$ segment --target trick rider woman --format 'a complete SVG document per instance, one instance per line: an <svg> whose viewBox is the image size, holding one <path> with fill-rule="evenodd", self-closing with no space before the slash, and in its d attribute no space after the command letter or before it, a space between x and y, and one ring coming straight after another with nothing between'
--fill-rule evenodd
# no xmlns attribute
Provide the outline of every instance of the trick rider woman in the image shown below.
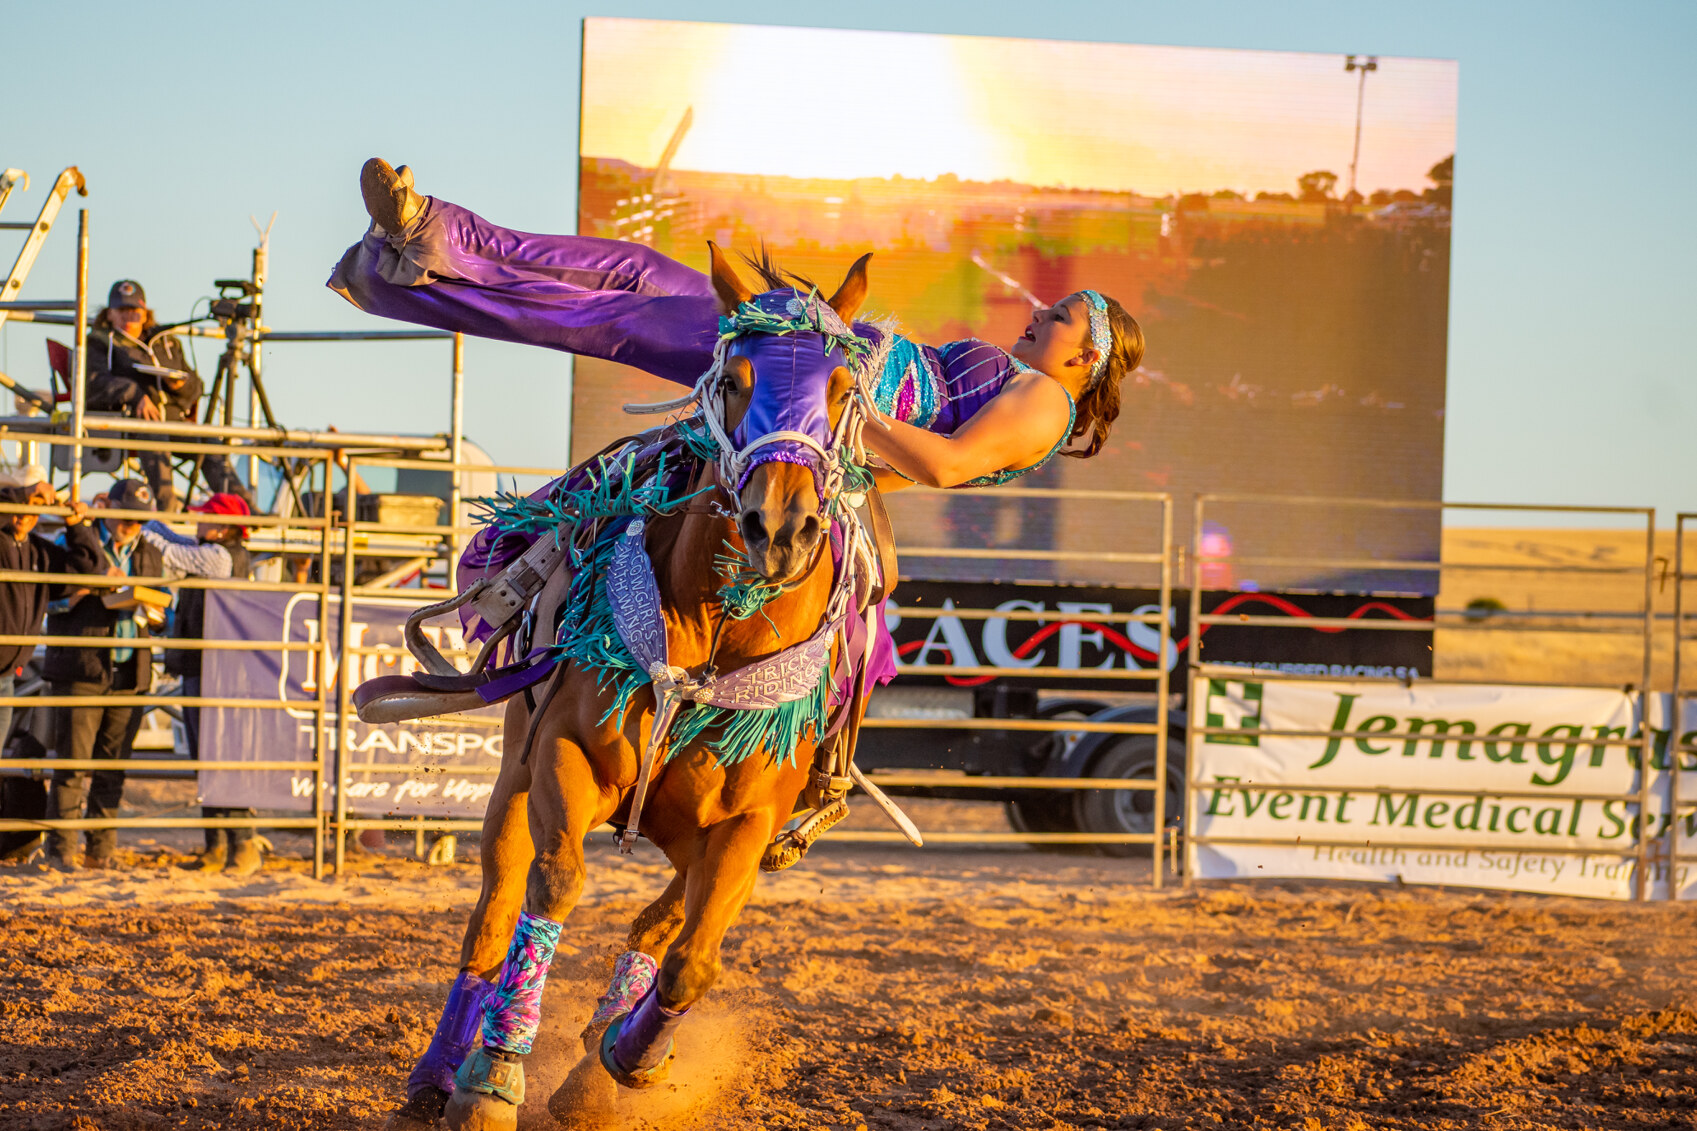
<svg viewBox="0 0 1697 1131"><path fill-rule="evenodd" d="M717 332L718 304L708 277L639 244L588 237L527 234L497 227L457 205L415 192L411 173L373 157L361 171L361 191L374 226L341 260L327 284L363 311L442 329L536 345L627 364L687 387L710 367ZM1120 382L1143 360L1144 336L1137 323L1115 300L1086 289L1034 313L1026 331L1007 351L973 338L931 348L861 322L855 331L876 343L875 402L883 417L865 431L865 444L887 466L876 477L885 492L916 481L933 487L996 486L1042 466L1057 453L1084 459L1098 453L1120 411Z"/></svg>

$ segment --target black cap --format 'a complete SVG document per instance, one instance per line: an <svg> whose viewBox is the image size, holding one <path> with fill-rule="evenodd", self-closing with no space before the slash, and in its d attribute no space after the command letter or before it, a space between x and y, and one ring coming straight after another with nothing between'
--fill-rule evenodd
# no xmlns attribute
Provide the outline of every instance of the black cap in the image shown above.
<svg viewBox="0 0 1697 1131"><path fill-rule="evenodd" d="M147 304L145 292L140 284L132 280L121 280L113 284L109 292L107 306L113 308L145 308Z"/></svg>
<svg viewBox="0 0 1697 1131"><path fill-rule="evenodd" d="M108 505L114 509L138 511L152 511L156 509L153 493L145 481L134 479L115 480L107 492Z"/></svg>

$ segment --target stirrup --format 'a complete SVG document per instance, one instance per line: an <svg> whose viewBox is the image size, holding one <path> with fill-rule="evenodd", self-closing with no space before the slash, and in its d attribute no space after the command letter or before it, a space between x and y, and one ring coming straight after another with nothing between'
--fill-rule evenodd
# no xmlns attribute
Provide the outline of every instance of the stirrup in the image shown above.
<svg viewBox="0 0 1697 1131"><path fill-rule="evenodd" d="M364 682L352 694L353 704L361 721L370 724L382 724L470 711L489 705L476 690L451 692L435 691L424 687L410 676L386 676Z"/></svg>
<svg viewBox="0 0 1697 1131"><path fill-rule="evenodd" d="M828 830L847 816L849 811L846 800L839 798L809 814L797 828L779 834L765 850L760 865L762 872L776 872L788 868L801 860L811 846Z"/></svg>

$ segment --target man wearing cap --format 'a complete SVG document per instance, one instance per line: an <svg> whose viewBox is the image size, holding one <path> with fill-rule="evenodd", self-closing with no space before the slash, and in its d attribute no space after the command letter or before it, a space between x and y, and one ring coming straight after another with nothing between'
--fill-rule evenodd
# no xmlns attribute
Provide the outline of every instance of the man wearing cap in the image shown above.
<svg viewBox="0 0 1697 1131"><path fill-rule="evenodd" d="M203 383L188 364L180 339L160 328L147 304L144 289L134 280L120 280L110 289L107 307L92 321L87 340L88 371L87 408L96 411L118 411L142 420L194 421ZM152 451L135 453L154 494L167 511L175 508L175 499L167 453ZM248 495L245 487L237 480L226 455L206 455L201 465L210 490Z"/></svg>
<svg viewBox="0 0 1697 1131"><path fill-rule="evenodd" d="M193 538L181 535L156 520L144 525L141 536L160 552L167 577L245 578L249 571L249 554L242 544L247 528L233 523L201 521ZM203 871L228 870L235 875L248 875L259 870L262 863L253 828L205 829L206 848L200 860ZM184 639L204 640L206 589L184 588L178 590L172 636ZM205 652L200 650L168 649L164 657L167 672L181 677L183 697L199 697ZM244 517L251 513L246 501L233 493L219 493L188 510L209 516ZM200 759L200 707L183 707L183 718L190 758ZM203 805L202 815L209 818L253 816L251 809Z"/></svg>
<svg viewBox="0 0 1697 1131"><path fill-rule="evenodd" d="M39 573L96 572L97 560L85 550L80 553L74 543L68 550L36 532L39 514L31 512L0 514L0 570ZM40 635L49 600L63 596L65 586L43 582L0 582L0 635ZM57 498L42 467L29 465L0 477L0 502L16 505L42 507L57 505ZM0 699L14 695L17 674L35 649L33 644L0 645ZM0 747L9 735L15 707L8 703L0 703ZM68 527L84 523L89 509L79 501L65 521Z"/></svg>
<svg viewBox="0 0 1697 1131"><path fill-rule="evenodd" d="M151 686L151 650L142 645L150 628L144 611L107 600L113 588L72 589L65 598L49 602L48 636L81 636L105 642L91 647L50 646L46 651L43 673L54 696L143 695ZM78 572L114 576L161 577L163 567L159 551L141 536L142 520L135 518L103 518L67 527L66 544L91 564ZM130 752L144 710L129 705L96 705L53 708L56 756L69 759L125 759ZM53 777L54 816L73 819L87 815L92 818L116 817L126 777L122 769L96 771L56 770ZM95 510L154 511L154 496L145 482L122 478L94 500ZM92 867L110 867L115 861L116 829L88 830L86 863ZM77 868L74 832L55 829L49 841L49 861L66 870Z"/></svg>

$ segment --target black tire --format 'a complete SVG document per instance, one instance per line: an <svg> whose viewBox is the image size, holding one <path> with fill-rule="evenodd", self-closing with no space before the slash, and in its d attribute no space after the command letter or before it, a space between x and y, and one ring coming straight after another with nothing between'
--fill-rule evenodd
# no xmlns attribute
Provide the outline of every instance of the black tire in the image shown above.
<svg viewBox="0 0 1697 1131"><path fill-rule="evenodd" d="M1015 831L1023 833L1077 833L1080 829L1075 812L1074 792L1061 790L1032 791L1024 797L1007 802L1008 819ZM1073 718L1086 719L1102 708L1101 704L1082 700L1060 700L1045 704L1038 710L1037 717L1047 719ZM1042 740L1053 747L1048 757L1058 756L1064 744L1064 734L1056 732ZM1076 850L1077 846L1047 844L1032 846L1039 849L1053 851Z"/></svg>
<svg viewBox="0 0 1697 1131"><path fill-rule="evenodd" d="M1022 833L1069 833L1079 831L1075 816L1072 795L1065 791L1046 791L1054 796L1007 801L1008 819L1015 831ZM1041 849L1054 849L1056 845L1035 845Z"/></svg>
<svg viewBox="0 0 1697 1131"><path fill-rule="evenodd" d="M1081 831L1104 834L1148 834L1154 830L1154 792L1149 790L1078 790L1074 796L1074 818ZM1157 744L1154 735L1129 737L1107 748L1092 762L1088 777L1145 780L1155 779ZM1172 756L1183 749L1182 742L1169 736L1165 818L1168 822L1181 814L1184 790L1183 765ZM1122 858L1150 856L1152 850L1146 845L1134 843L1098 844L1094 846L1104 855Z"/></svg>

